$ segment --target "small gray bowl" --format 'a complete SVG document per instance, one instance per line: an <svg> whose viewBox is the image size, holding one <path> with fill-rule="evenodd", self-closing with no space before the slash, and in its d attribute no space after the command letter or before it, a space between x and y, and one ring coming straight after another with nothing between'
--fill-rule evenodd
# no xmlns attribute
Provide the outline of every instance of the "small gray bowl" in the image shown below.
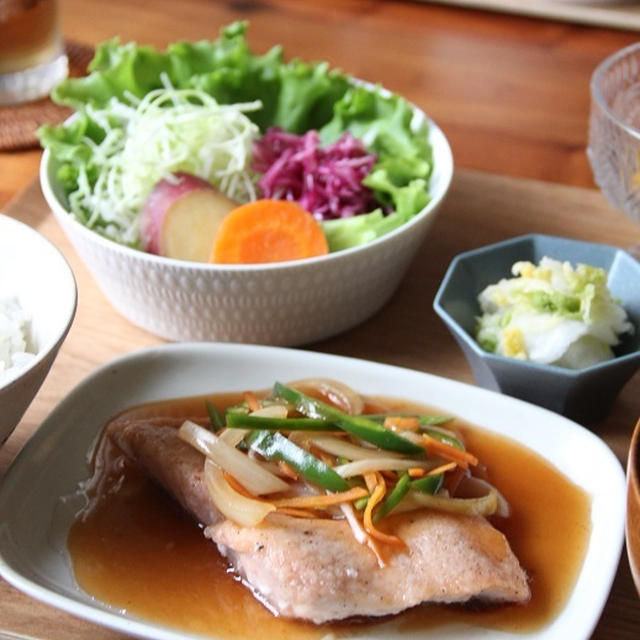
<svg viewBox="0 0 640 640"><path fill-rule="evenodd" d="M480 386L507 394L542 406L580 422L593 422L605 416L619 391L640 366L640 263L625 251L615 247L545 235L530 234L462 253L453 260L434 299L434 309L443 320L465 353L477 382ZM477 296L488 285L510 276L511 266L520 259L537 263L545 256L575 264L580 262L605 269L608 274L608 284L613 296L621 302L635 328L633 335L626 334L614 350L616 357L612 360L578 370L573 370L504 357L484 351L475 340L476 319L481 314Z"/></svg>

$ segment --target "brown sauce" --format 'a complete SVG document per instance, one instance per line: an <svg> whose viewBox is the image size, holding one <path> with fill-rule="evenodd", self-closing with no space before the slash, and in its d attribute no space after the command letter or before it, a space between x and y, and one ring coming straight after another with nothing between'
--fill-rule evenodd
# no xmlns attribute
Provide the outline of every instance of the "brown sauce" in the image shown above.
<svg viewBox="0 0 640 640"><path fill-rule="evenodd" d="M254 598L250 591L233 577L212 543L204 538L199 527L168 497L134 469L127 467L111 479L89 516L74 523L67 541L76 578L81 587L93 596L142 619L188 632L212 635L222 638L267 640L321 638L330 633L339 638L375 631L382 634L435 628L452 622L516 632L532 631L549 623L562 609L571 591L583 559L590 532L590 498L538 455L507 438L493 435L456 419L454 426L464 437L467 447L488 467L490 479L509 501L512 513L507 520L496 518L492 523L504 532L531 581L532 599L528 604L484 607L425 605L383 620L317 626L276 618ZM129 417L202 415L203 398L188 398L135 408L124 413ZM386 399L370 403L369 410L377 410L380 402L395 410L415 410L415 406ZM210 397L220 409L238 400L238 395L229 394Z"/></svg>

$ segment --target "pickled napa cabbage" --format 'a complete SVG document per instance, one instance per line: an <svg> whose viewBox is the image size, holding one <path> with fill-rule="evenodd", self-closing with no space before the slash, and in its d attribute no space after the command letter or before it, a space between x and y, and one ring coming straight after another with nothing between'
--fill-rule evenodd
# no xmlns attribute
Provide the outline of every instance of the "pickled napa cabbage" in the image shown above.
<svg viewBox="0 0 640 640"><path fill-rule="evenodd" d="M576 369L585 367L614 358L612 347L619 343L619 335L634 331L625 311L612 296L607 286L607 274L603 269L579 263L575 268L569 263L543 257L538 266L524 261L515 263L512 268L513 278L505 279L484 289L478 299L483 314L478 320L476 339L484 350L504 356Z"/></svg>

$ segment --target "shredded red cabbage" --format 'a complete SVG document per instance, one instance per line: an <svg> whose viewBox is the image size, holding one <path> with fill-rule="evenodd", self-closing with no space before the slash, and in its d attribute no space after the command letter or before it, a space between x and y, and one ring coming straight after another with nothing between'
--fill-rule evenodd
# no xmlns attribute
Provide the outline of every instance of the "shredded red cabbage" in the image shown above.
<svg viewBox="0 0 640 640"><path fill-rule="evenodd" d="M254 144L253 169L262 175L258 185L264 198L293 200L319 220L348 217L371 211L379 206L374 197L372 190L363 185L362 180L370 173L377 156L367 152L362 142L347 132L336 142L322 149L317 131L311 130L303 135L290 134L277 127L270 127L262 138Z"/></svg>

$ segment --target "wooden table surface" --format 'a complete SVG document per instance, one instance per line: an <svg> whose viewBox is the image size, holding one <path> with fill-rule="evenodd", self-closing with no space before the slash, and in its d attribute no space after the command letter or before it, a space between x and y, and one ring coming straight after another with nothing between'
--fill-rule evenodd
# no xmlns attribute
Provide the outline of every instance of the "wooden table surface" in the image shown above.
<svg viewBox="0 0 640 640"><path fill-rule="evenodd" d="M431 309L433 295L450 259L459 251L531 231L544 232L624 246L640 241L640 228L609 206L594 188L585 152L589 103L588 80L595 65L609 53L636 40L638 34L418 3L365 0L298 2L291 0L181 1L61 0L64 36L90 45L118 34L122 39L164 45L176 39L215 37L220 26L240 17L251 20L249 40L257 52L281 42L289 54L308 59L324 59L357 76L380 83L404 95L427 111L441 126L452 144L457 169L452 192L422 251L390 305L357 329L307 348L387 362L473 382L466 360ZM41 153L30 150L0 154L0 209L32 225L57 244L70 261L79 284L79 309L74 325L47 380L12 437L0 451L0 478L23 443L58 401L91 369L114 356L162 341L128 323L114 312L49 214L34 183ZM35 638L113 638L117 635L37 603L0 581L0 629ZM629 640L640 635L640 606L623 553L615 585L593 638ZM631 428L640 414L640 378L637 374L624 390L606 420L590 427L607 441L624 464Z"/></svg>

